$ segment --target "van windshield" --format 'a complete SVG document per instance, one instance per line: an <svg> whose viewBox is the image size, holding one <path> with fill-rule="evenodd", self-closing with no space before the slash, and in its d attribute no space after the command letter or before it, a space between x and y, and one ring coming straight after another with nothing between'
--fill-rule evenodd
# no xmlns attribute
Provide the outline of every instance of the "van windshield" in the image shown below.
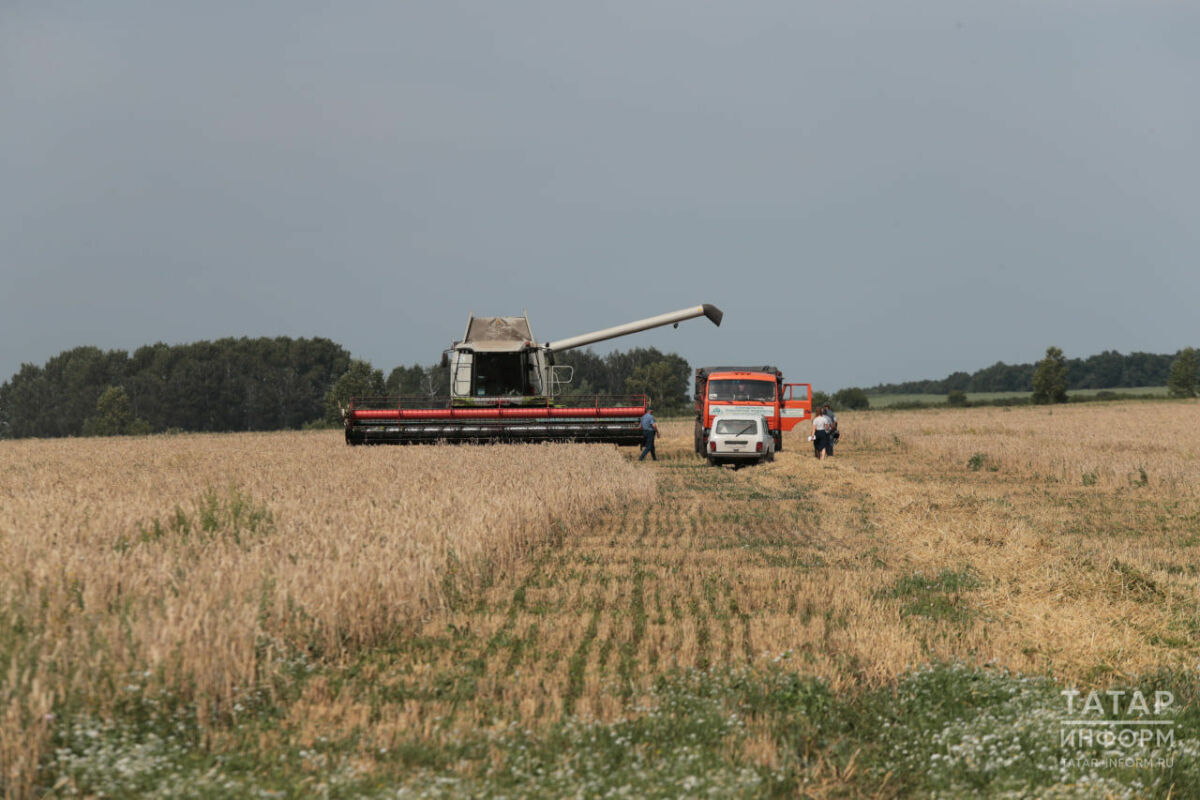
<svg viewBox="0 0 1200 800"><path fill-rule="evenodd" d="M716 422L715 433L723 435L746 436L758 434L758 420L725 419L721 419Z"/></svg>
<svg viewBox="0 0 1200 800"><path fill-rule="evenodd" d="M708 383L708 400L773 402L775 398L775 382L760 380L716 380Z"/></svg>

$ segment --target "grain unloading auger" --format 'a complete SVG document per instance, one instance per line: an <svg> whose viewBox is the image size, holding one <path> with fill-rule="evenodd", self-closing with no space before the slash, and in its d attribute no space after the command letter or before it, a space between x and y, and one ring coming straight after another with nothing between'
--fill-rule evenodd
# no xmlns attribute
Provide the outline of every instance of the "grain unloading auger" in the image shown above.
<svg viewBox="0 0 1200 800"><path fill-rule="evenodd" d="M648 400L644 395L616 397L566 395L564 390L572 377L573 367L554 364L554 353L702 316L719 326L723 313L714 306L706 304L540 345L533 337L528 317L469 317L465 335L447 351L449 398L435 402L426 397L383 397L353 398L343 412L347 444L406 444L442 442L531 442L567 440L635 445L641 442L639 419L645 412Z"/></svg>

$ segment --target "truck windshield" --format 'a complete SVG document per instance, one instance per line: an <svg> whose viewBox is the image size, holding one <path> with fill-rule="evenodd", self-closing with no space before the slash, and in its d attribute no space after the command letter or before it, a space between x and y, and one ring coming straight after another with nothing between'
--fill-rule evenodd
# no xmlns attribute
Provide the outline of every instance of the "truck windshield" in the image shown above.
<svg viewBox="0 0 1200 800"><path fill-rule="evenodd" d="M708 400L775 402L775 382L759 380L715 380L708 383Z"/></svg>

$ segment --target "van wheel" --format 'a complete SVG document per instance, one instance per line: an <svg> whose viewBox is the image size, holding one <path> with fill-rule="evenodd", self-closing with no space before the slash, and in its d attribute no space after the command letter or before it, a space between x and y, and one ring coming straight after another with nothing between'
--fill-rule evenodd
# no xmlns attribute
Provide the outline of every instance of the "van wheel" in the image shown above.
<svg viewBox="0 0 1200 800"><path fill-rule="evenodd" d="M714 467L718 465L717 460L711 456L707 457L707 466Z"/></svg>

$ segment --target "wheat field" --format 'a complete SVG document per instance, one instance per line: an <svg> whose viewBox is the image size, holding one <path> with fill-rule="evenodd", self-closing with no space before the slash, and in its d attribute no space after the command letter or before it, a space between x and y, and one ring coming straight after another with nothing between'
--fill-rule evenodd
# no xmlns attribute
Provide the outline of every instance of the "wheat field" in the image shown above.
<svg viewBox="0 0 1200 800"><path fill-rule="evenodd" d="M1200 662L1200 405L1177 402L838 414L844 435L832 460L816 461L798 429L773 464L740 469L708 467L691 453L691 421L665 422L658 463L632 461L637 451L581 445L348 449L331 433L0 442L1 653L6 667L0 745L6 796L100 794L110 796L303 796L318 785L327 796L646 796L958 796L977 779L984 759L966 758L934 779L912 764L907 741L943 741L963 721L889 740L883 727L854 722L931 681L1002 682L1004 697L1056 698L1057 686L1136 687L1149 676L1190 686ZM1200 749L1181 733L1180 768L1142 774L1044 774L1000 766L985 786L1052 787L1062 796L1166 796L1200 780ZM187 718L186 733L169 733L159 708ZM934 711L888 717L893 731Z"/></svg>
<svg viewBox="0 0 1200 800"><path fill-rule="evenodd" d="M347 448L328 433L144 438L0 442L0 599L6 660L0 752L9 794L29 790L33 763L43 754L55 706L75 702L106 714L131 682L152 693L181 692L206 717L230 715L243 694L267 685L297 651L331 661L396 636L445 609L448 595L489 580L501 579L559 528L580 525L601 510L647 496L655 488L652 474L635 471L613 451L574 445L523 447L517 460L512 448Z"/></svg>

